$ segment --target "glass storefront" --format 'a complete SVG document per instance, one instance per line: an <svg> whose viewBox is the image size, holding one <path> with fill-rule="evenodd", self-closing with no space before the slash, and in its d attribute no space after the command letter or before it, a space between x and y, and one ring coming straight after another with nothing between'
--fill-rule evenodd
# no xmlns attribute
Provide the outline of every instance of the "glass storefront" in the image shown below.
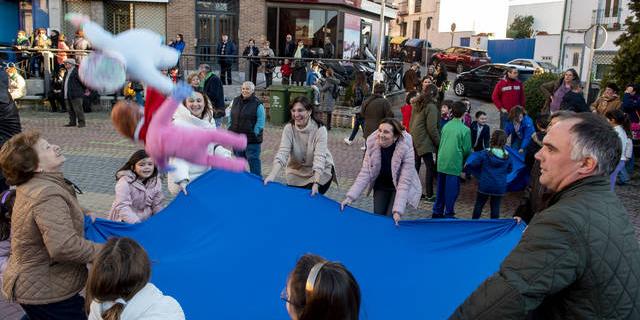
<svg viewBox="0 0 640 320"><path fill-rule="evenodd" d="M197 42L196 53L205 55L216 54L217 43L221 41L222 34L226 34L238 47L239 11L239 0L196 0L196 34ZM199 57L199 63L208 62L213 62L216 60L209 57Z"/></svg>
<svg viewBox="0 0 640 320"><path fill-rule="evenodd" d="M324 47L324 39L328 36L338 52L338 46L336 45L338 38L338 12L330 10L280 8L270 7L267 13L267 38L275 49L278 56L284 54L285 41L285 36L290 33L296 41L302 40L306 47L314 51ZM282 36L278 39L277 34Z"/></svg>

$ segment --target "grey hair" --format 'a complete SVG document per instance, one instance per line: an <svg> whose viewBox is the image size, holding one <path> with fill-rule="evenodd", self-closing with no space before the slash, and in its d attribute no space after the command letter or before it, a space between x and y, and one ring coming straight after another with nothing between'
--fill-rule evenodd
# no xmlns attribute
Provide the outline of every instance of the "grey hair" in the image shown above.
<svg viewBox="0 0 640 320"><path fill-rule="evenodd" d="M570 118L579 120L571 127L570 131L573 135L572 140L571 160L578 161L590 157L596 161L597 165L596 171L592 174L595 176L603 176L611 174L615 169L620 161L622 149L621 142L617 134L604 118L596 114L590 113L579 113Z"/></svg>
<svg viewBox="0 0 640 320"><path fill-rule="evenodd" d="M242 86L248 86L251 92L251 93L255 92L255 84L253 82L249 81L246 81L242 83Z"/></svg>

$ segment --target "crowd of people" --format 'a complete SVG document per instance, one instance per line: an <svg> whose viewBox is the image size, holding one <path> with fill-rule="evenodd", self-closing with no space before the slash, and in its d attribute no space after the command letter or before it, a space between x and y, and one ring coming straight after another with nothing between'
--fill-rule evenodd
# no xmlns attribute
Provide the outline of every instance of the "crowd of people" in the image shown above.
<svg viewBox="0 0 640 320"><path fill-rule="evenodd" d="M361 128L365 142L361 169L340 205L343 210L363 194L373 192L373 213L388 216L398 226L409 205L417 208L422 198L432 205L432 218L453 218L461 184L472 172L479 181L472 219L479 219L488 200L492 219L500 218L500 208L515 155L523 159L532 178L514 218L529 224L526 234L502 264L499 271L483 283L450 317L454 319L511 318L635 318L640 316L640 251L625 209L613 191L616 183L628 183L633 170L632 140L640 131L638 85L628 85L621 100L616 84L607 84L602 96L589 107L582 97L580 81L575 70L568 69L559 80L544 84L540 89L548 98L541 115L529 115L525 108L524 87L513 67L496 86L492 98L500 116L500 129L490 129L486 112L473 112L469 99L445 100L448 84L446 67L437 65L420 78L418 66L412 66L402 79L408 92L402 119L395 118L383 83L376 83L371 90L363 74L357 73L352 104L355 114L353 133L343 141L351 146ZM96 216L82 207L75 196L82 191L61 173L65 158L60 148L48 142L39 132L21 132L19 116L9 90L9 74L0 73L0 167L1 171L0 264L2 291L8 300L18 302L30 319L185 319L180 303L150 283L151 265L146 251L134 240L120 237L99 245L84 238L84 216ZM292 83L313 87L315 98L297 97L288 104L291 120L284 127L271 170L264 179L265 186L276 180L283 168L286 185L310 190L311 195L325 194L338 178L328 139L338 83L329 68L322 77L317 65L300 60L310 55L302 42L286 37L285 53ZM248 138L244 151L232 151L211 143L208 154L247 158L249 172L262 177L261 150L266 122L265 105L254 95L257 69L273 56L267 42L259 49L252 39L242 54L249 57L250 80L242 83L241 94L225 107L223 85L231 83L232 57L219 59L222 70L218 77L206 63L185 78L195 91L179 105L173 120L176 125L209 128L225 127ZM361 294L356 278L342 264L309 254L300 258L290 273L281 296L292 319L359 319ZM134 153L115 174L115 198L108 219L137 224L161 212L164 194L157 165L143 149ZM56 100L69 111L69 126L85 127L82 98L86 90L77 75L78 58L62 57ZM188 184L211 168L192 164L180 159L170 159L174 170L168 174L168 191L188 195ZM224 35L217 54L235 56L237 47ZM134 99L143 103L141 84L131 84ZM185 48L181 34L170 44L179 51ZM420 175L422 163L426 166L424 191ZM178 68L166 71L178 83ZM42 42L44 38L39 32L34 41Z"/></svg>

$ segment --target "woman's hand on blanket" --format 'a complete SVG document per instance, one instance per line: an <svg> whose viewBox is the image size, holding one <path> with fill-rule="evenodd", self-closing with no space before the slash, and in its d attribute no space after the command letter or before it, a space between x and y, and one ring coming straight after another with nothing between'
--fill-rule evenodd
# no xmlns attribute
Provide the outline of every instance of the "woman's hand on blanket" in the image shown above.
<svg viewBox="0 0 640 320"><path fill-rule="evenodd" d="M317 193L318 195L318 183L314 183L312 184L311 195L312 197L316 195Z"/></svg>
<svg viewBox="0 0 640 320"><path fill-rule="evenodd" d="M401 219L401 214L400 216L399 212L393 212L393 218L395 225L395 226L399 226L399 222Z"/></svg>
<svg viewBox="0 0 640 320"><path fill-rule="evenodd" d="M181 191L182 191L185 196L188 195L187 189L186 188L188 184L188 180L183 180L179 182L179 186Z"/></svg>
<svg viewBox="0 0 640 320"><path fill-rule="evenodd" d="M345 207L346 206L351 205L352 201L351 199L347 198L346 198L342 201L341 206L341 211L343 211Z"/></svg>

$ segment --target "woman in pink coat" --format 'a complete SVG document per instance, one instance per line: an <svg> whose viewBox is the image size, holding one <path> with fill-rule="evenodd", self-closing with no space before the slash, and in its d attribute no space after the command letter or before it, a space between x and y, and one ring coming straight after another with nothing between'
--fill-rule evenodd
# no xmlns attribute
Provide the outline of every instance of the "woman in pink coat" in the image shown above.
<svg viewBox="0 0 640 320"><path fill-rule="evenodd" d="M366 149L362 167L356 179L341 205L341 209L355 201L366 188L370 192L373 188L374 213L388 216L392 216L397 225L408 203L417 208L422 193L421 184L415 168L414 152L412 138L404 129L399 121L391 118L385 118L379 125L378 130L373 132L366 140Z"/></svg>
<svg viewBox="0 0 640 320"><path fill-rule="evenodd" d="M158 170L153 161L144 150L138 150L133 154L125 165L117 172L116 177L117 181L115 189L116 195L109 218L110 220L131 223L139 223L145 220L162 209L162 204L164 197L161 186L161 182L157 175Z"/></svg>

